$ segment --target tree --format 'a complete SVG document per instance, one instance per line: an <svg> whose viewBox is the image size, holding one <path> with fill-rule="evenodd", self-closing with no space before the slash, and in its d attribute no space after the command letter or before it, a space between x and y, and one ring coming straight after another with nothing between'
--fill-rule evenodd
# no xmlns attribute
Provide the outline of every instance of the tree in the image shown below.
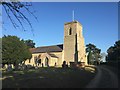
<svg viewBox="0 0 120 90"><path fill-rule="evenodd" d="M32 56L32 55L29 50L26 44L16 36L11 36L10 35L2 37L2 64L12 64L17 67L18 65L19 64L26 60L26 59L30 59Z"/></svg>
<svg viewBox="0 0 120 90"><path fill-rule="evenodd" d="M107 56L107 62L113 62L111 63L115 62L119 62L120 60L120 40L116 41L114 45L109 47L107 50L108 55Z"/></svg>
<svg viewBox="0 0 120 90"><path fill-rule="evenodd" d="M0 38L0 65L2 62L2 38Z"/></svg>
<svg viewBox="0 0 120 90"><path fill-rule="evenodd" d="M27 39L29 40L23 40L26 45L30 48L35 48L35 42L34 44L33 40Z"/></svg>
<svg viewBox="0 0 120 90"><path fill-rule="evenodd" d="M31 15L37 20L37 18L34 14L34 12L32 12L29 10L29 6L31 6L33 5L29 2L20 2L20 0L6 0L8 1L4 0L1 0L0 3L0 5L2 5L5 11L5 13L6 13L14 28L17 29L19 27L20 27L25 31L24 23L22 22L27 22L31 28L32 31L33 29L32 25L29 19L24 13L25 12L22 12L23 9L29 13Z"/></svg>
<svg viewBox="0 0 120 90"><path fill-rule="evenodd" d="M87 55L88 60L88 64L100 64L100 62L101 54L100 56L101 49L97 48L95 45L90 43L91 44L88 44L86 45L87 49L86 47L86 52L88 52L88 57Z"/></svg>
<svg viewBox="0 0 120 90"><path fill-rule="evenodd" d="M100 64L100 62L101 54L100 56L101 49L97 48L95 48L93 52L95 61L95 64Z"/></svg>
<svg viewBox="0 0 120 90"><path fill-rule="evenodd" d="M88 64L92 64L93 60L93 54L92 54L95 47L95 45L94 45L90 43L91 44L88 44L86 45L87 49L86 47L86 51L88 54L87 58L88 60Z"/></svg>

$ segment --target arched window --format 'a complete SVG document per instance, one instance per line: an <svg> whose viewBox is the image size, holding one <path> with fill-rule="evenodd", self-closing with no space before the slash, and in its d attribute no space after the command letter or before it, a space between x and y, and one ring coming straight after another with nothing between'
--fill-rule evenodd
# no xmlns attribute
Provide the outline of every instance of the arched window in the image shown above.
<svg viewBox="0 0 120 90"><path fill-rule="evenodd" d="M72 33L72 28L70 28L69 31L69 35L73 34Z"/></svg>

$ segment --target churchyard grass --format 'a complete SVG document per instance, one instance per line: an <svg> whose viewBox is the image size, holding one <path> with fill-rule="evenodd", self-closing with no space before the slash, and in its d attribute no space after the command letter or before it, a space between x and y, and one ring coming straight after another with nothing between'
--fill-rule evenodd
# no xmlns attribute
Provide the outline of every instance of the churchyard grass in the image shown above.
<svg viewBox="0 0 120 90"><path fill-rule="evenodd" d="M2 74L2 84L3 88L63 88L63 87L65 88L70 87L79 88L83 88L92 80L96 73L95 69L90 67L86 67L85 69L81 69L67 68L66 69L60 68L48 67L50 68L45 67L44 68L32 69L20 71L9 71L11 72L4 71Z"/></svg>

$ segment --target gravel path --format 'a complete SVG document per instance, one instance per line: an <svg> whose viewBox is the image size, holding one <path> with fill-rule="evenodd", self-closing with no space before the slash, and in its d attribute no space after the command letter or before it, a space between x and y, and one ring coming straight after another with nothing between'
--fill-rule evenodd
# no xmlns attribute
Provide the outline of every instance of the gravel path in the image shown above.
<svg viewBox="0 0 120 90"><path fill-rule="evenodd" d="M97 68L98 72L95 77L86 87L87 88L118 88L118 76L110 70L107 68L101 66L97 66L99 67L95 67Z"/></svg>

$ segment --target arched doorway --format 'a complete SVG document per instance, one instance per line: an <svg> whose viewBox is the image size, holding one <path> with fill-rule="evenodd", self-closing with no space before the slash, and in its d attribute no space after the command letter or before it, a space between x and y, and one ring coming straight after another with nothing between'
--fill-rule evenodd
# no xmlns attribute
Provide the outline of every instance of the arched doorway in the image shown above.
<svg viewBox="0 0 120 90"><path fill-rule="evenodd" d="M45 59L45 66L49 67L49 60L47 56Z"/></svg>
<svg viewBox="0 0 120 90"><path fill-rule="evenodd" d="M38 59L38 66L41 65L41 59Z"/></svg>

